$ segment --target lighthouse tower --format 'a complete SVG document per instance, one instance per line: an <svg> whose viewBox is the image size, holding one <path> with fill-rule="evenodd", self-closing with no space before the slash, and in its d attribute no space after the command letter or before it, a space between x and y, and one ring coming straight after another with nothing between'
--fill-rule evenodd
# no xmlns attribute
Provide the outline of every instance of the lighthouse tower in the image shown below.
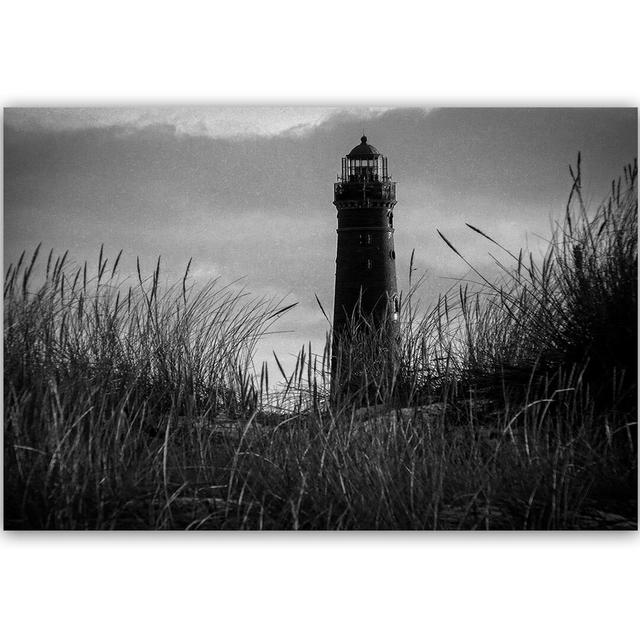
<svg viewBox="0 0 640 640"><path fill-rule="evenodd" d="M348 343L350 330L362 320L364 326L377 331L383 331L391 343L396 339L399 307L397 288L394 243L393 209L396 203L396 184L391 181L388 171L387 159L368 143L367 137L363 135L360 142L342 161L341 174L334 186L334 204L337 209L338 226L333 331L333 350L332 369L335 376L338 360Z"/></svg>

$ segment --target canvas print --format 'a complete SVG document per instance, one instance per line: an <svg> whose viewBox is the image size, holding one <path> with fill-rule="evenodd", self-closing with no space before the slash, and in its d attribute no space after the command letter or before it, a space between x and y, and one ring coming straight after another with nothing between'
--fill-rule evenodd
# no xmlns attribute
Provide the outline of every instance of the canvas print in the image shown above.
<svg viewBox="0 0 640 640"><path fill-rule="evenodd" d="M474 108L216 105L175 107L4 108L4 529L17 530L636 530L637 522L637 108Z"/></svg>

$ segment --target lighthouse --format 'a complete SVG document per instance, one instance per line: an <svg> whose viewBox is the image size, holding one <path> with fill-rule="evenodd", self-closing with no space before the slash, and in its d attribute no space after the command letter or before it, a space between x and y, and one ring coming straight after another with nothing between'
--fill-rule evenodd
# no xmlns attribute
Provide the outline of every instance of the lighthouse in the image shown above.
<svg viewBox="0 0 640 640"><path fill-rule="evenodd" d="M396 185L389 176L387 159L363 135L360 142L342 161L341 173L334 185L334 204L337 209L337 246L332 347L332 371L334 378L333 391L337 373L341 370L343 379L346 364L346 352L352 350L355 329L360 339L368 333L375 338L378 363L392 359L398 332L399 300L397 290L393 211L396 201ZM362 377L365 363L357 360L365 357L349 352L349 385L353 386L356 379ZM339 384L343 389L345 385L343 380Z"/></svg>

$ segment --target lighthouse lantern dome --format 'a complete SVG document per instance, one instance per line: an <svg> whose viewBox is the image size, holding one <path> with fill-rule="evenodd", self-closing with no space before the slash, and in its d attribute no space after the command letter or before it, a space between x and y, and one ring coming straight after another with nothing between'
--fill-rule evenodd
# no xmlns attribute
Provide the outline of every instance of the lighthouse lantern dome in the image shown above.
<svg viewBox="0 0 640 640"><path fill-rule="evenodd" d="M343 181L352 182L358 182L362 181L373 182L383 181L388 179L387 170L387 160L376 148L367 142L367 138L364 134L361 138L361 143L352 149L350 153L343 159L342 176Z"/></svg>

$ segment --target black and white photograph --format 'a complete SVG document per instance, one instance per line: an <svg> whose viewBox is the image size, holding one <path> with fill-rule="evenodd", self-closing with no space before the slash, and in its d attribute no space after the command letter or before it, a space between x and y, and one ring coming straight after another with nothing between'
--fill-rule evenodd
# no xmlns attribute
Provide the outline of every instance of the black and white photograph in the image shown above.
<svg viewBox="0 0 640 640"><path fill-rule="evenodd" d="M0 94L3 240L2 459L0 514L0 634L12 640L173 640L180 638L307 640L597 640L638 637L640 538L638 534L638 145L637 2L589 3L567 0L457 2L354 0L238 2L115 0L107 3L29 1L4 3L0 12Z"/></svg>
<svg viewBox="0 0 640 640"><path fill-rule="evenodd" d="M5 108L4 113L4 525L6 529L106 530L588 530L637 529L637 108L488 108L217 105L143 108Z"/></svg>

